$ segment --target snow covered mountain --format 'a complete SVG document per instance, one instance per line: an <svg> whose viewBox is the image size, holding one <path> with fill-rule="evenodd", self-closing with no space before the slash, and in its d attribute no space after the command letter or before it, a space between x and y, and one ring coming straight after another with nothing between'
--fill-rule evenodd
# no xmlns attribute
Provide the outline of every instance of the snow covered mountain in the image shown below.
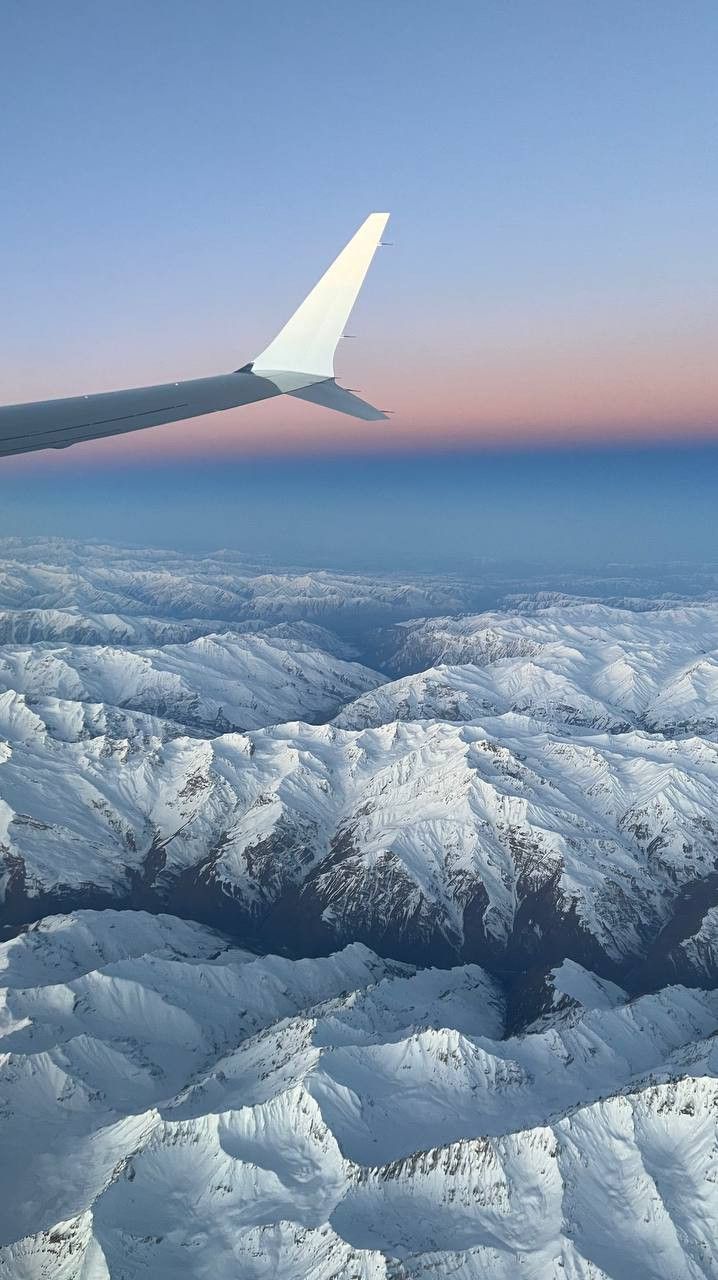
<svg viewBox="0 0 718 1280"><path fill-rule="evenodd" d="M57 643L75 645L115 645L132 648L154 645L185 644L200 637L228 631L227 623L216 619L181 619L132 615L86 613L74 607L65 609L0 610L0 645L14 645ZM231 624L231 632L235 635L263 633L275 638L300 641L350 660L358 656L351 645L320 625L301 621L268 624L259 618Z"/></svg>
<svg viewBox="0 0 718 1280"><path fill-rule="evenodd" d="M437 618L400 624L396 629L397 642L388 664L393 673L419 673L387 686L345 711L337 722L352 728L396 719L434 717L465 719L508 711L520 711L548 723L598 727L618 732L634 726L665 734L714 732L718 726L718 604L637 611L584 602L535 608L531 614L484 613L476 616Z"/></svg>
<svg viewBox="0 0 718 1280"><path fill-rule="evenodd" d="M554 1009L522 1035L505 1035L502 991L478 966L422 971L383 960L358 943L328 958L296 961L242 952L200 925L138 913L81 913L47 919L0 948L4 1002L0 1018L0 1128L4 1156L0 1176L0 1274L24 1280L114 1280L118 1277L337 1280L514 1279L634 1280L706 1279L718 1273L718 1216L716 1142L718 997L712 992L675 987L628 1002L623 991L573 964L553 972Z"/></svg>
<svg viewBox="0 0 718 1280"><path fill-rule="evenodd" d="M187 643L203 635L224 631L225 627L219 620L177 620L169 618L154 618L108 613L86 613L75 607L64 609L0 609L0 645L20 645L50 642L77 645L83 644L98 645L106 644L128 646Z"/></svg>
<svg viewBox="0 0 718 1280"><path fill-rule="evenodd" d="M271 571L232 551L203 555L154 549L128 548L54 539L0 539L0 610L9 611L77 610L85 614L171 618L180 621L210 619L232 624L258 618L270 622L302 620L342 628L474 607L482 592L478 584L425 575L400 576L339 573L329 570L293 570Z"/></svg>
<svg viewBox="0 0 718 1280"><path fill-rule="evenodd" d="M206 635L185 644L169 644L151 649L82 645L0 648L0 690L12 690L25 695L31 704L49 696L133 710L170 719L195 732L209 734L254 728L291 718L326 719L349 699L381 682L383 677L359 664L336 657L306 642L270 632L263 633Z"/></svg>
<svg viewBox="0 0 718 1280"><path fill-rule="evenodd" d="M32 576L71 585L69 612L7 610L4 618L24 623L42 642L0 647L0 834L3 896L0 921L28 921L52 909L113 903L168 909L219 924L255 944L287 947L293 955L324 953L355 939L399 958L447 963L466 958L497 968L521 969L573 958L645 990L655 973L702 981L714 955L710 941L685 948L717 900L716 739L718 724L718 604L632 609L576 600L537 599L532 610L422 619L383 627L381 643L393 670L415 672L392 680L353 661L348 641L307 620L270 623L253 617L222 633L201 633L210 624L183 616L191 601L233 608L250 583L271 600L304 597L311 615L321 592L376 612L378 600L397 608L427 589L331 575L266 575L229 552L206 559L44 542L6 547L4 592L20 601ZM82 613L102 584L127 602L149 592L166 615ZM81 642L50 642L62 630L81 632ZM122 643L93 644L92 632L125 637Z"/></svg>
<svg viewBox="0 0 718 1280"><path fill-rule="evenodd" d="M0 542L0 1199L1 1280L225 1280L635 1280L718 1280L718 612L718 573L709 567L652 577L636 567L580 577L555 571L529 579L487 566L463 579L267 569L231 551L205 556L39 540Z"/></svg>
<svg viewBox="0 0 718 1280"><path fill-rule="evenodd" d="M621 980L643 960L662 932L684 921L695 932L690 895L705 911L718 900L715 866L718 849L718 746L703 738L669 739L644 733L560 735L523 716L506 715L466 724L422 720L357 731L295 723L207 740L147 734L131 738L85 737L57 728L59 709L48 725L20 694L6 695L0 713L8 746L0 747L0 856L5 869L3 920L28 920L57 907L118 902L167 909L221 924L239 937L290 950L295 955L327 952L356 939L399 958L450 963L462 958L505 969L560 961L566 955ZM66 722L76 704L64 704Z"/></svg>

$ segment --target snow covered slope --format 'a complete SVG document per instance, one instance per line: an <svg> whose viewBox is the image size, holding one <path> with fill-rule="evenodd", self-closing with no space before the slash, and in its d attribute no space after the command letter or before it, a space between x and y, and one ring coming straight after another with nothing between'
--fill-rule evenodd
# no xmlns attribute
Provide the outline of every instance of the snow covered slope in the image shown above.
<svg viewBox="0 0 718 1280"><path fill-rule="evenodd" d="M388 665L393 671L413 673L364 698L343 712L338 722L347 727L363 727L397 718L415 719L427 716L459 720L516 710L551 724L591 726L618 732L633 726L663 733L714 733L718 728L718 604L637 612L594 603L573 603L566 606L538 608L530 613L486 613L474 616L438 618L402 624L396 628L397 643Z"/></svg>
<svg viewBox="0 0 718 1280"><path fill-rule="evenodd" d="M92 615L118 615L183 620L220 619L231 623L260 618L265 621L303 620L333 627L365 619L383 621L475 607L481 592L476 583L453 582L443 577L424 575L398 576L342 573L329 570L269 570L236 552L227 551L206 555L155 549L130 548L55 539L0 539L0 609L7 611L76 610Z"/></svg>
<svg viewBox="0 0 718 1280"><path fill-rule="evenodd" d="M196 733L210 734L253 728L299 717L312 721L329 717L349 699L381 682L383 677L357 663L349 662L303 641L271 633L238 635L233 633L206 635L190 642L149 649L77 645L0 648L0 690L13 690L26 696L30 704L48 696L139 711L173 720Z"/></svg>
<svg viewBox="0 0 718 1280"><path fill-rule="evenodd" d="M4 1155L0 1188L0 1274L16 1280L118 1280L122 1277L274 1280L276 1276L317 1280L456 1280L574 1277L578 1280L705 1280L718 1274L718 1218L716 1140L718 995L677 987L631 1001L577 966L552 977L559 995L554 1014L523 1036L504 1036L502 993L478 966L422 971L386 962L357 943L328 958L296 961L238 951L210 930L167 917L128 912L82 913L46 919L0 949L0 1141Z"/></svg>
<svg viewBox="0 0 718 1280"><path fill-rule="evenodd" d="M73 608L0 609L0 645L38 644L47 642L96 645L105 644L129 646L159 644L185 643L205 634L225 629L220 621L159 619L112 613L92 613Z"/></svg>
<svg viewBox="0 0 718 1280"><path fill-rule="evenodd" d="M718 849L718 746L699 737L668 739L643 733L562 735L516 714L465 724L427 720L356 731L297 723L212 739L62 735L17 696L5 710L6 747L0 743L0 843L4 898L1 920L26 920L59 906L120 902L179 911L298 954L317 954L356 939L398 958L448 963L460 958L503 967L555 963L568 956L617 980L644 960L656 939L685 908L684 892L699 886L703 913L718 900L715 866Z"/></svg>

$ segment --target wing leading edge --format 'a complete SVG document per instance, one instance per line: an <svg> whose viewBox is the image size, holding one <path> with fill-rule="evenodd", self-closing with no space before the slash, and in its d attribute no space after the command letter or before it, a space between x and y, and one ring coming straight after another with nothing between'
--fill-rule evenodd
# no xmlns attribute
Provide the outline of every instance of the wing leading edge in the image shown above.
<svg viewBox="0 0 718 1280"><path fill-rule="evenodd" d="M333 365L334 353L390 215L372 213L270 345L252 362L233 373L141 388L0 407L0 457L49 448L66 448L73 444L210 414L284 394L292 395L365 420L383 420L387 415L336 384Z"/></svg>

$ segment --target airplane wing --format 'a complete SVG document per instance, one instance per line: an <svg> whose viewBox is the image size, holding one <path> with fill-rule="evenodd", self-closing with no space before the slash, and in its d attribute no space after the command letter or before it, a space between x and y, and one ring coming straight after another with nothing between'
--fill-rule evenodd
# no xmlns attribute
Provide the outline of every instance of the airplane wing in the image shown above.
<svg viewBox="0 0 718 1280"><path fill-rule="evenodd" d="M141 388L0 407L0 456L51 448L66 448L76 443L213 413L284 394L295 396L367 420L379 420L388 416L336 384L334 373L334 353L389 218L387 213L371 213L271 344L254 360L232 373Z"/></svg>

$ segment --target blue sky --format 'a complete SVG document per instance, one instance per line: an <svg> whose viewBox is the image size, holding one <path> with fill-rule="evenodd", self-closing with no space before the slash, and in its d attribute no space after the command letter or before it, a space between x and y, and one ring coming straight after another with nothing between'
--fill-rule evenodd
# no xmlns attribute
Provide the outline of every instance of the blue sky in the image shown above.
<svg viewBox="0 0 718 1280"><path fill-rule="evenodd" d="M333 1L172 0L58 3L17 1L4 6L0 72L0 146L4 291L0 319L0 401L8 402L199 375L237 367L265 344L368 210L391 208L393 247L374 266L339 364L351 386L397 412L387 430L283 401L54 455L0 462L1 525L74 525L99 534L128 520L149 528L151 506L161 511L164 532L187 536L179 493L191 492L201 463L207 509L197 517L230 543L245 534L226 494L215 508L209 477L232 475L257 528L280 522L273 491L289 492L296 517L311 530L323 504L327 547L363 538L356 475L372 475L363 503L387 488L404 541L427 541L416 512L436 453L457 452L432 472L447 488L434 499L454 537L502 541L476 514L478 504L501 511L506 549L522 538L549 551L556 519L588 546L597 541L595 517L612 511L606 542L640 537L657 549L670 540L654 514L677 503L695 555L714 535L697 520L717 471L710 443L718 440L718 129L718 8L712 3L631 0L594 5L557 0ZM556 497L548 523L540 495L528 493L532 473ZM335 510L317 477L348 496ZM612 504L617 476L632 514ZM459 492L454 479L465 470L477 492ZM537 528L525 519L527 499L542 513ZM586 491L586 529L572 495ZM132 487L144 495L144 511L132 511ZM81 491L90 496L84 521L76 502Z"/></svg>

